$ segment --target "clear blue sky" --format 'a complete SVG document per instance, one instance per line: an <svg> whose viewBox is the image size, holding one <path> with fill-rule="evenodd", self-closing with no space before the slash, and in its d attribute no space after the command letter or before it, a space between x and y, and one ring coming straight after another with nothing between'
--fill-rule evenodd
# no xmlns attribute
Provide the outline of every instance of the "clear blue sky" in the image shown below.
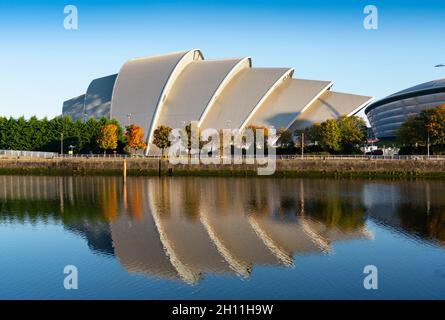
<svg viewBox="0 0 445 320"><path fill-rule="evenodd" d="M217 58L251 56L255 66L283 66L296 68L295 77L334 81L334 90L374 96L378 99L409 86L434 79L445 77L445 68L433 68L434 64L445 63L445 0L402 1L364 1L356 0L334 1L237 1L233 0L209 1L85 1L81 0L59 1L23 1L19 4L2 0L0 4L0 37L2 44L0 52L0 116L54 116L61 114L62 101L84 93L91 79L118 72L121 65L129 58L197 48L202 49L205 58ZM79 28L76 32L63 29L63 7L68 4L76 5L79 11ZM365 30L363 26L363 8L370 3L379 8L379 30Z"/></svg>

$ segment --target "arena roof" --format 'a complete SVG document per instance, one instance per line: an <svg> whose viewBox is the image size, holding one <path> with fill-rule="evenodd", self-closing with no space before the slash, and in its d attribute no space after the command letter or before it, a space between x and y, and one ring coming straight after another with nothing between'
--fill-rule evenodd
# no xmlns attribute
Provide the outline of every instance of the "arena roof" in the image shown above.
<svg viewBox="0 0 445 320"><path fill-rule="evenodd" d="M380 106L396 101L410 98L418 96L433 94L438 93L445 92L445 78L443 79L439 79L423 83L403 90L395 93L373 103L368 106L365 110L366 115L370 111Z"/></svg>

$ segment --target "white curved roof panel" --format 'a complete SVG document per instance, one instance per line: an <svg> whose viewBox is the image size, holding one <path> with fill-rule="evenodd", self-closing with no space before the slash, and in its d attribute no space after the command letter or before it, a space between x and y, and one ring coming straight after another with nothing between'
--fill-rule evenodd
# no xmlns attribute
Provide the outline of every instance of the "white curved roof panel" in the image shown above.
<svg viewBox="0 0 445 320"><path fill-rule="evenodd" d="M218 94L224 90L224 88L233 76L242 69L250 67L250 58L242 59L206 60L199 60L191 62L182 72L175 81L174 85L167 96L156 123L154 127L161 125L166 125L172 128L179 128L193 121L198 121L204 113L211 105Z"/></svg>
<svg viewBox="0 0 445 320"><path fill-rule="evenodd" d="M111 107L111 111L112 117L118 120L123 125L134 124L141 125L149 140L154 129L152 126L156 119L164 101L166 95L170 89L179 73L191 62L195 60L202 59L202 54L197 50L193 50L186 52L182 52L150 57L139 58L130 60L123 65L117 77L113 92Z"/></svg>
<svg viewBox="0 0 445 320"><path fill-rule="evenodd" d="M319 98L304 112L299 116L290 127L291 131L308 127L316 123L320 123L329 119L336 119L342 116L350 116L355 114L371 102L373 99L372 97L349 94L330 91L327 91Z"/></svg>
<svg viewBox="0 0 445 320"><path fill-rule="evenodd" d="M226 87L219 97L218 97L210 110L200 119L199 126L201 129L212 128L218 129L227 128L241 128L248 122L249 118L261 105L264 101L284 80L292 75L293 69L285 68L247 68L238 73Z"/></svg>
<svg viewBox="0 0 445 320"><path fill-rule="evenodd" d="M321 81L297 79L289 79L276 89L273 93L255 113L249 121L248 125L254 125L278 128L288 128L296 119L300 115L333 84L329 81Z"/></svg>

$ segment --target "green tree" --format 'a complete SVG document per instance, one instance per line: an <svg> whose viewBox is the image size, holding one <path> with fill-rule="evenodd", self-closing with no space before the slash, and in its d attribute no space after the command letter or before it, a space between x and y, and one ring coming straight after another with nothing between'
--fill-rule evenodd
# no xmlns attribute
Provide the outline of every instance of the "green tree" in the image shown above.
<svg viewBox="0 0 445 320"><path fill-rule="evenodd" d="M332 119L330 119L321 123L319 128L320 144L322 148L326 151L339 152L341 149L341 130L339 125L337 121Z"/></svg>
<svg viewBox="0 0 445 320"><path fill-rule="evenodd" d="M397 137L400 143L412 146L419 143L423 144L427 136L426 129L423 120L418 117L411 117L404 122L397 132Z"/></svg>
<svg viewBox="0 0 445 320"><path fill-rule="evenodd" d="M361 118L357 116L342 116L337 121L340 129L341 135L341 141L342 149L343 153L350 153L354 150L356 145L359 145L365 142L367 135L367 131L366 122Z"/></svg>
<svg viewBox="0 0 445 320"><path fill-rule="evenodd" d="M200 132L197 123L189 123L185 128L186 133L187 137L186 136L187 141L183 141L184 146L186 143L187 147L188 153L190 156L193 145L193 141L198 143L198 147L200 150L203 146L205 142L200 140Z"/></svg>
<svg viewBox="0 0 445 320"><path fill-rule="evenodd" d="M169 136L172 130L170 127L161 125L155 129L154 134L153 144L157 146L158 148L162 150L162 155L164 158L164 152L166 148L170 147L171 143Z"/></svg>
<svg viewBox="0 0 445 320"><path fill-rule="evenodd" d="M279 137L279 143L281 148L287 148L292 147L294 142L293 139L293 135L291 131L284 128L280 128L277 133Z"/></svg>
<svg viewBox="0 0 445 320"><path fill-rule="evenodd" d="M118 151L122 151L125 145L122 129L116 120L110 120L105 118L99 119L91 119L84 123L80 120L75 122L69 117L59 117L49 120L47 118L39 119L32 117L28 120L22 117L17 119L0 117L0 149L20 150L29 151L42 151L59 152L61 136L63 133L65 152L70 144L75 145L77 152L84 153L101 151L96 142L96 139L100 132L101 127L107 124L115 124L117 127L118 143Z"/></svg>
<svg viewBox="0 0 445 320"><path fill-rule="evenodd" d="M5 117L1 117L0 115L0 149L6 149L6 136L7 120Z"/></svg>
<svg viewBox="0 0 445 320"><path fill-rule="evenodd" d="M308 127L303 130L304 134L305 134L306 140L310 140L311 142L316 143L318 144L321 140L321 128L320 123L316 123L309 127ZM301 131L296 129L295 134L301 134Z"/></svg>

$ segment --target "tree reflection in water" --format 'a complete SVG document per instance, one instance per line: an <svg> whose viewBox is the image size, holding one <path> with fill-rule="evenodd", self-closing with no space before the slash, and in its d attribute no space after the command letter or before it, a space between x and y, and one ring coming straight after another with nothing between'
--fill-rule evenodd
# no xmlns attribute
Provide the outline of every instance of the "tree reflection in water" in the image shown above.
<svg viewBox="0 0 445 320"><path fill-rule="evenodd" d="M331 251L334 242L373 238L366 226L367 220L372 219L381 225L396 229L411 237L443 245L445 241L445 200L441 196L444 186L443 182L385 182L256 178L129 178L125 186L120 178L112 177L20 177L0 176L0 222L40 223L57 223L85 238L90 248L96 253L114 255L128 271L161 278L180 279L188 283L199 283L208 273L233 274L248 278L256 265L281 265L290 267L298 262L298 256L309 254L324 254Z"/></svg>

